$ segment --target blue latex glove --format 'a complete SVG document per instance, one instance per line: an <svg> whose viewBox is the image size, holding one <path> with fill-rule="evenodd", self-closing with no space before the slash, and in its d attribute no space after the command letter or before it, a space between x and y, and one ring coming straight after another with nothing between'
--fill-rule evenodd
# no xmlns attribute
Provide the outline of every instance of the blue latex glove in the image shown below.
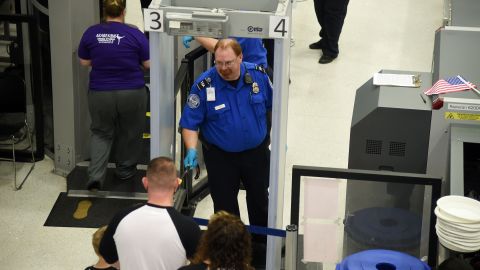
<svg viewBox="0 0 480 270"><path fill-rule="evenodd" d="M184 167L189 170L193 169L198 165L197 158L197 153L196 149L192 148L187 149L187 153L184 160Z"/></svg>
<svg viewBox="0 0 480 270"><path fill-rule="evenodd" d="M194 40L195 39L191 36L183 36L183 39L182 39L184 47L186 48L190 48L190 42Z"/></svg>

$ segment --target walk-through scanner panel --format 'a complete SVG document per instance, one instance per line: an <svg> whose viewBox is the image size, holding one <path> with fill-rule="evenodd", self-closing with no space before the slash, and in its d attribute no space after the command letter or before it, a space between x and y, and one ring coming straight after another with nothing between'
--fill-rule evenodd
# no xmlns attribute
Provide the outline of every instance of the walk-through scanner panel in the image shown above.
<svg viewBox="0 0 480 270"><path fill-rule="evenodd" d="M291 2L283 0L250 1L254 3L245 10L246 2L233 0L223 1L219 9L218 1L178 1L154 0L144 12L145 22L145 29L150 32L150 47L151 67L150 71L151 124L151 156L168 156L175 157L179 144L175 141L176 133L175 98L174 94L175 60L175 35L209 36L218 38L231 36L257 38L275 38L274 73L274 92L273 96L271 149L269 210L268 227L283 228L283 192L285 176L285 160L287 117L290 40L290 30ZM267 269L280 269L281 240L269 235L267 247Z"/></svg>

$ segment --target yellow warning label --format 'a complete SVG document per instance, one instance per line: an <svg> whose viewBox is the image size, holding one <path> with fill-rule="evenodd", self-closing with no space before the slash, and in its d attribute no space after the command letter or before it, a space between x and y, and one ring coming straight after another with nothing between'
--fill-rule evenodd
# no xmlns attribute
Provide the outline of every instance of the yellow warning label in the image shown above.
<svg viewBox="0 0 480 270"><path fill-rule="evenodd" d="M455 112L445 112L444 117L446 118L444 119L461 120L467 120L476 121L480 121L480 114L461 113Z"/></svg>
<svg viewBox="0 0 480 270"><path fill-rule="evenodd" d="M150 117L151 116L151 112L146 112L146 117Z"/></svg>
<svg viewBox="0 0 480 270"><path fill-rule="evenodd" d="M151 137L150 133L143 133L143 139L150 139Z"/></svg>

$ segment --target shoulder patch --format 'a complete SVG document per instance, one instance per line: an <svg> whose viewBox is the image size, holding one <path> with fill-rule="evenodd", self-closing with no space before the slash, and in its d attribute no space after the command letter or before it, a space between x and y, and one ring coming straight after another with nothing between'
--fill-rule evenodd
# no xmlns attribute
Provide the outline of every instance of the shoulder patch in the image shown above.
<svg viewBox="0 0 480 270"><path fill-rule="evenodd" d="M199 107L200 103L200 97L196 94L190 94L187 99L187 103L188 105L191 109L195 109Z"/></svg>
<svg viewBox="0 0 480 270"><path fill-rule="evenodd" d="M259 65L255 65L255 70L261 71L262 72L266 74L267 74L267 73L264 67Z"/></svg>
<svg viewBox="0 0 480 270"><path fill-rule="evenodd" d="M201 81L196 85L199 90L201 90L205 88L205 87L211 83L211 79L212 78L208 77L206 78Z"/></svg>

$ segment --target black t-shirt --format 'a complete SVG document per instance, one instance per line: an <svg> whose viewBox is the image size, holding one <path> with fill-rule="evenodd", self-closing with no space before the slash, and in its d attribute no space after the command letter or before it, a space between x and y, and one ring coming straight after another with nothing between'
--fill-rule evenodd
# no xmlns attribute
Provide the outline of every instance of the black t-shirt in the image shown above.
<svg viewBox="0 0 480 270"><path fill-rule="evenodd" d="M237 80L227 81L232 87L236 88L239 81L239 79L235 79Z"/></svg>

